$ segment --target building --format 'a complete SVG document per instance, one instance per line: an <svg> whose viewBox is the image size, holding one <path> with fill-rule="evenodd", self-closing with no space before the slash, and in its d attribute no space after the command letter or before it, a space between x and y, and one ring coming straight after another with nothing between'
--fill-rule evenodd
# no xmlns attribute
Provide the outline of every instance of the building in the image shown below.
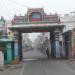
<svg viewBox="0 0 75 75"><path fill-rule="evenodd" d="M23 52L28 51L32 49L32 42L29 38L29 37L28 33L23 33L22 36L22 48Z"/></svg>
<svg viewBox="0 0 75 75"><path fill-rule="evenodd" d="M75 12L70 12L72 13L61 15L60 17L61 23L65 25L63 32L64 31L65 32L69 30L73 30L71 29L75 28Z"/></svg>
<svg viewBox="0 0 75 75"><path fill-rule="evenodd" d="M4 18L2 17L1 16L0 23L0 35L1 37L0 38L6 38L7 37L7 33L6 22Z"/></svg>
<svg viewBox="0 0 75 75"><path fill-rule="evenodd" d="M60 19L56 13L54 14L47 15L44 11L43 8L30 8L29 10L28 8L27 14L24 15L26 16L18 15L20 16L15 15L12 21L12 23L13 25L18 24L31 23L33 24L34 23L36 24L39 23L40 25L40 22L51 23L60 23ZM34 22L33 22L33 21L34 21Z"/></svg>
<svg viewBox="0 0 75 75"><path fill-rule="evenodd" d="M10 29L9 31L9 28L12 24L11 20L7 20L6 23L6 24L7 36L10 40L12 39L13 41L13 33Z"/></svg>
<svg viewBox="0 0 75 75"><path fill-rule="evenodd" d="M75 30L74 32L75 26L75 12L71 12L67 14L65 14L60 16L61 23L65 25L63 32L63 55L67 58L75 58L75 51L74 48L75 50L74 46L75 48L74 40L75 36L74 38Z"/></svg>
<svg viewBox="0 0 75 75"><path fill-rule="evenodd" d="M35 40L35 47L38 48L36 49L40 51L44 54L46 54L46 49L48 48L50 54L51 56L51 52L50 41L50 33L48 32L43 32L45 33L40 33L36 39Z"/></svg>
<svg viewBox="0 0 75 75"><path fill-rule="evenodd" d="M1 16L0 23L0 51L2 51L3 55L2 57L3 57L4 63L5 64L12 63L12 62L14 55L13 56L14 52L13 47L14 47L12 43L13 43L13 40L9 39L8 36L7 27L6 20L2 17ZM2 59L2 58L1 58L1 59Z"/></svg>

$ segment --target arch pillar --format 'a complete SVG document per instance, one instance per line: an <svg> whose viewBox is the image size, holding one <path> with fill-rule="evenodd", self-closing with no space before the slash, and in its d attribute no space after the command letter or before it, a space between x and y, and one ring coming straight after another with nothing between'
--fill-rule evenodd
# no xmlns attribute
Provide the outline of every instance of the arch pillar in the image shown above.
<svg viewBox="0 0 75 75"><path fill-rule="evenodd" d="M51 57L54 58L55 58L56 51L55 50L55 45L54 36L54 32L52 30L50 33L50 38L51 50Z"/></svg>
<svg viewBox="0 0 75 75"><path fill-rule="evenodd" d="M18 61L21 61L22 59L22 36L20 32L16 30L12 31L14 32L14 59Z"/></svg>
<svg viewBox="0 0 75 75"><path fill-rule="evenodd" d="M60 58L60 53L61 55L60 50L61 52L60 47L60 43L59 36L60 30L59 29L55 29L54 32L54 36L55 48L56 56L55 54L56 58Z"/></svg>
<svg viewBox="0 0 75 75"><path fill-rule="evenodd" d="M61 50L60 41L60 37L59 37L61 32L60 29L57 28L55 29L54 30L50 32L50 37L51 49L51 57L54 58L60 58L61 56Z"/></svg>

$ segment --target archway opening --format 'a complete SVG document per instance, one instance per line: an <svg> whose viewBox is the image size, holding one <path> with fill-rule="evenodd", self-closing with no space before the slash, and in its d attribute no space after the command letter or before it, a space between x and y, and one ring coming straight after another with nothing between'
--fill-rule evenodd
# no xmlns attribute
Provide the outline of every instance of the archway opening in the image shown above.
<svg viewBox="0 0 75 75"><path fill-rule="evenodd" d="M44 59L47 58L47 55L46 55L46 47L48 47L49 50L49 52L51 52L51 49L50 49L50 40L49 39L50 39L50 33L49 32L40 32L40 33L24 33L22 34L22 52L23 52L23 58L24 60L36 60L36 59ZM46 41L48 39L48 41ZM49 45L47 46L47 44ZM49 54L50 54L50 53Z"/></svg>

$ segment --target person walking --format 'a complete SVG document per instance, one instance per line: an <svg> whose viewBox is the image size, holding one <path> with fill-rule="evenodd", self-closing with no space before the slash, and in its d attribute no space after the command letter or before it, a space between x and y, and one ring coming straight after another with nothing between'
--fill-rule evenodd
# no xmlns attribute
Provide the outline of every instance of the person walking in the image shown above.
<svg viewBox="0 0 75 75"><path fill-rule="evenodd" d="M49 53L49 51L47 47L46 53L48 60L50 58Z"/></svg>

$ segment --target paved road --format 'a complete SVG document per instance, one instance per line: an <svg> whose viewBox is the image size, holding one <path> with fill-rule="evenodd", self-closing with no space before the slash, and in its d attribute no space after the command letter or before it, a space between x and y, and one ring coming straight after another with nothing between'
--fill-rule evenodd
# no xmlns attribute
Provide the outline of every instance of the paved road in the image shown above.
<svg viewBox="0 0 75 75"><path fill-rule="evenodd" d="M59 60L55 60L41 59L42 60L38 59L37 58L38 58L39 55L39 57L42 56L42 57L40 58L45 58L43 57L42 54L38 52L36 55L36 52L38 51L33 51L35 52L31 52L33 53L31 54L28 52L26 53L29 54L30 54L30 56L27 56L29 55L25 55L25 58L30 58L30 57L31 56L34 58L36 58L34 57L33 56L36 56L37 61L36 59L35 61L34 59L32 60L24 60L24 62L23 63L18 65L20 67L16 68L10 69L3 72L0 72L0 75L75 75L75 68L74 70L75 64L75 60L72 64L70 63L69 62L70 61L66 62L68 61L62 60L64 61ZM73 69L72 67L71 64L72 66L73 64ZM70 66L69 65L68 64L70 64Z"/></svg>
<svg viewBox="0 0 75 75"><path fill-rule="evenodd" d="M22 75L75 75L75 70L70 68L66 65L60 62L60 61L46 60L35 60L37 61L32 61L30 62L22 68L23 70Z"/></svg>
<svg viewBox="0 0 75 75"><path fill-rule="evenodd" d="M75 69L70 68L68 65L64 63L59 60L51 60L43 59L41 60L33 60L29 61L31 60L26 60L26 61L24 64L23 63L21 68L15 68L11 70L8 70L3 73L0 72L0 75L75 75ZM64 62L65 62L65 61L64 60Z"/></svg>
<svg viewBox="0 0 75 75"><path fill-rule="evenodd" d="M40 52L41 51L35 50L30 50L32 51L24 52L23 54L23 58L26 59L35 59L42 58L46 58L48 57Z"/></svg>

